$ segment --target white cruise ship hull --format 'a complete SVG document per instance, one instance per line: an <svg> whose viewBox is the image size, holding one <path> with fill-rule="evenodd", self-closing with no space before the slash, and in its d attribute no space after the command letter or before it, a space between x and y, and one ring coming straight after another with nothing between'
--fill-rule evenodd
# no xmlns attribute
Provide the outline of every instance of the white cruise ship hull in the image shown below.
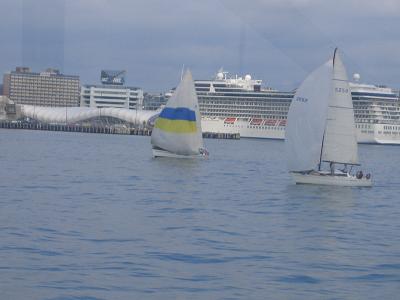
<svg viewBox="0 0 400 300"><path fill-rule="evenodd" d="M318 173L314 174L306 174L291 172L292 177L296 184L308 184L319 185L338 186L361 187L372 187L372 180L364 177L359 179L354 176L349 176L351 175L345 176L331 175L325 174L327 175L322 175Z"/></svg>
<svg viewBox="0 0 400 300"><path fill-rule="evenodd" d="M226 123L224 119L220 119L218 118L214 119L202 118L202 126L203 132L239 134L241 138L254 138L277 139L283 140L285 137L285 126L280 126L251 125L251 122L243 120L237 120L233 123ZM356 123L357 143L376 144L383 144L400 145L400 126L391 126L383 124L362 124Z"/></svg>
<svg viewBox="0 0 400 300"><path fill-rule="evenodd" d="M393 125L379 124L356 124L357 139L359 143L383 144L400 145L400 126Z"/></svg>
<svg viewBox="0 0 400 300"><path fill-rule="evenodd" d="M202 119L202 132L220 133L224 133L235 134L239 133L241 138L257 138L274 139L278 139L283 140L285 136L284 126L258 126L252 125L247 121L238 120L233 124L226 124L224 119Z"/></svg>

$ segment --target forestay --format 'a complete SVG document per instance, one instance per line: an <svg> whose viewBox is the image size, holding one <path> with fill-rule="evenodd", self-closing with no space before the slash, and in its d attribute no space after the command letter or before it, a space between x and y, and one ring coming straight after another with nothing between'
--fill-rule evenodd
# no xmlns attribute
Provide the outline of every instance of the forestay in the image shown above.
<svg viewBox="0 0 400 300"><path fill-rule="evenodd" d="M198 104L197 96L191 73L187 71L177 88L156 120L152 133L151 140L153 147L162 149L180 155L194 155L199 154L199 149L203 147L203 143L201 125L201 121Z"/></svg>

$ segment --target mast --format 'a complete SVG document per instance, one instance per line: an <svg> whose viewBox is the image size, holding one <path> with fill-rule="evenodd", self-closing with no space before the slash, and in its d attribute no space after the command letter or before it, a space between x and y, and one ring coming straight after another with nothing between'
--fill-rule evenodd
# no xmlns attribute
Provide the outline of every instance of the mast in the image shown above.
<svg viewBox="0 0 400 300"><path fill-rule="evenodd" d="M325 134L325 130L324 129L324 134L323 134L321 147L320 156L318 167L319 172L321 170L322 158L323 149L324 143Z"/></svg>
<svg viewBox="0 0 400 300"><path fill-rule="evenodd" d="M321 146L320 157L319 159L318 170L321 171L322 159L323 151L324 147L324 143L326 130L326 123L325 125L324 134L323 134ZM334 51L334 53L332 61L332 70L334 70L336 54L338 49L337 46ZM330 162L329 160L328 162Z"/></svg>

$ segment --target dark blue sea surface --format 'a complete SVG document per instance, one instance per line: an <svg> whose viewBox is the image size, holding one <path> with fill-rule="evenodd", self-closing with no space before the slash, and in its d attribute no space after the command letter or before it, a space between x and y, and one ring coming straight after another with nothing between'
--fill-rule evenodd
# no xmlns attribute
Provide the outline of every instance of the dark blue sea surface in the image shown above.
<svg viewBox="0 0 400 300"><path fill-rule="evenodd" d="M97 299L400 299L400 146L360 145L359 152L365 171L373 171L374 188L357 188L302 186L294 186L286 170L283 141L262 140L205 140L211 154L209 160L152 159L149 137L12 130L0 130L0 299L92 300Z"/></svg>

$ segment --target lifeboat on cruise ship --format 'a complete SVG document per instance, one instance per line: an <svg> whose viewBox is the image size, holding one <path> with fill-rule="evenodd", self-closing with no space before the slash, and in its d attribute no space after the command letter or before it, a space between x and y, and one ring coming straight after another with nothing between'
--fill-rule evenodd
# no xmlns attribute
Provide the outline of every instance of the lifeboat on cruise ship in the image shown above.
<svg viewBox="0 0 400 300"><path fill-rule="evenodd" d="M280 120L278 126L286 126L286 120Z"/></svg>
<svg viewBox="0 0 400 300"><path fill-rule="evenodd" d="M263 121L262 119L257 118L253 118L250 123L250 125L261 125Z"/></svg>
<svg viewBox="0 0 400 300"><path fill-rule="evenodd" d="M224 121L224 124L234 124L236 120L236 118L230 117L228 119L227 117Z"/></svg>
<svg viewBox="0 0 400 300"><path fill-rule="evenodd" d="M277 121L276 119L267 119L264 121L264 125L267 126L275 126Z"/></svg>

